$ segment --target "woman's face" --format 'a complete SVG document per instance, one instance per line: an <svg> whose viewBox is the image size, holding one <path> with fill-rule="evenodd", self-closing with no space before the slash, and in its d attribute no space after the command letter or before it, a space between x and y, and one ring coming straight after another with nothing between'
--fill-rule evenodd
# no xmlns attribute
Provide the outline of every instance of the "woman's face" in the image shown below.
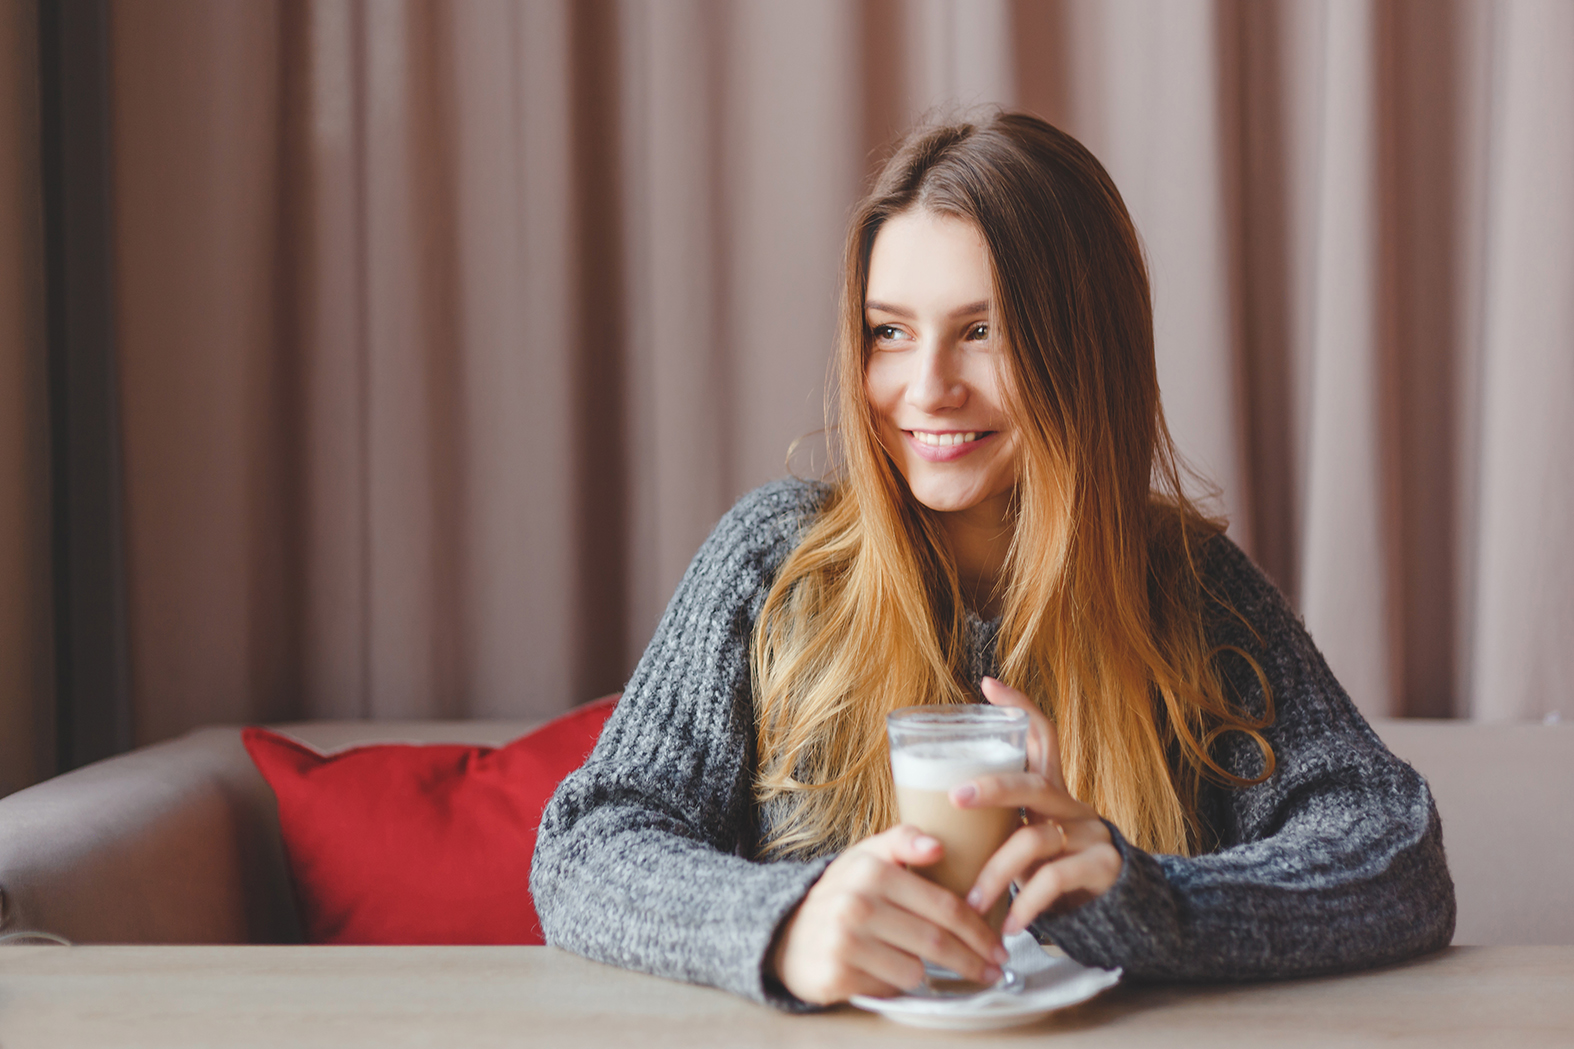
<svg viewBox="0 0 1574 1049"><path fill-rule="evenodd" d="M933 510L950 513L978 510L1002 520L1016 479L1016 439L1004 405L1005 347L991 324L992 281L987 250L978 228L964 219L915 209L885 221L872 245L864 317L873 339L865 376L866 392L881 427L881 437L917 501Z"/></svg>

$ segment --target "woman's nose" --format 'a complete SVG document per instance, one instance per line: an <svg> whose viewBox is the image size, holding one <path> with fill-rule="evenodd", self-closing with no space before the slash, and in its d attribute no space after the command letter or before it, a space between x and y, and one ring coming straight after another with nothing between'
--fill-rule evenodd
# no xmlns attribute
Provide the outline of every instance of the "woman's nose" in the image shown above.
<svg viewBox="0 0 1574 1049"><path fill-rule="evenodd" d="M913 407L926 412L961 407L966 399L966 388L956 373L952 354L944 347L924 346L913 357L914 373L907 384L907 400Z"/></svg>

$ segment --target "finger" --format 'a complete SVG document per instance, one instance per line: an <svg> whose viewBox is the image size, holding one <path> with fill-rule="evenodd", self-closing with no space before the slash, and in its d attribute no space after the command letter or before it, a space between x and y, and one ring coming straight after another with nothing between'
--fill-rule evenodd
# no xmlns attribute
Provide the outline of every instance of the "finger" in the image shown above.
<svg viewBox="0 0 1574 1049"><path fill-rule="evenodd" d="M978 913L954 893L925 879L912 871L896 870L887 875L880 892L892 903L949 933L984 963L1004 963L1006 955L999 936Z"/></svg>
<svg viewBox="0 0 1574 1049"><path fill-rule="evenodd" d="M804 1001L825 1005L845 1000L852 994L889 996L914 985L924 977L921 961L871 940L866 929L879 907L890 905L874 895L839 888L828 892L828 880L822 877L788 923L775 965L776 974L786 987ZM870 864L878 862L866 856Z"/></svg>
<svg viewBox="0 0 1574 1049"><path fill-rule="evenodd" d="M1024 928L1045 911L1051 910L1058 901L1084 896L1096 897L1112 886L1119 874L1121 861L1118 852L1108 844L1077 852L1042 866L1026 883L1021 885L1003 926L1008 935Z"/></svg>
<svg viewBox="0 0 1574 1049"><path fill-rule="evenodd" d="M1029 768L1045 776L1061 788L1065 788L1058 743L1058 734L1054 724L1026 694L991 677L984 677L980 683L984 696L990 703L1024 710L1029 715Z"/></svg>
<svg viewBox="0 0 1574 1049"><path fill-rule="evenodd" d="M1067 837L1066 853L1070 853L1084 851L1095 846L1102 845L1113 847L1113 841L1109 829L1101 819L1095 815L1089 818L1062 822L1061 826Z"/></svg>
<svg viewBox="0 0 1574 1049"><path fill-rule="evenodd" d="M860 971L850 970L840 983L832 996L817 1004L828 1004L845 1001L856 995L881 998L895 997L911 991L919 985L901 987Z"/></svg>
<svg viewBox="0 0 1574 1049"><path fill-rule="evenodd" d="M953 788L949 795L953 804L961 808L995 807L1024 808L1043 817L1064 820L1091 818L1095 813L1091 807L1075 799L1061 787L1040 773L1026 772L982 776Z"/></svg>
<svg viewBox="0 0 1574 1049"><path fill-rule="evenodd" d="M943 854L943 847L937 839L908 824L900 824L880 834L869 837L854 847L856 851L868 854L893 864L925 866L938 862Z"/></svg>
<svg viewBox="0 0 1574 1049"><path fill-rule="evenodd" d="M879 965L866 956L854 961L855 950L837 960L835 965L822 968L807 979L794 981L788 988L804 1001L820 1005L829 1005L846 1000L854 995L867 995L875 997L892 997L918 985L906 983L904 978L895 983L880 978L864 970L859 964ZM922 980L922 963L912 958Z"/></svg>
<svg viewBox="0 0 1574 1049"><path fill-rule="evenodd" d="M811 1004L830 1005L846 1001L852 997L857 995L879 998L897 997L914 989L895 986L868 974L855 970L849 970L843 978L830 987Z"/></svg>
<svg viewBox="0 0 1574 1049"><path fill-rule="evenodd" d="M848 990L849 994L855 993L870 994L884 997L911 990L923 984L925 975L923 963L918 955L893 946L872 934L874 930L866 930L852 943L843 963L850 968L841 982L848 987L856 986L873 987L873 990Z"/></svg>
<svg viewBox="0 0 1574 1049"><path fill-rule="evenodd" d="M874 997L892 997L918 985L906 983L907 974L901 974L899 961L890 965L874 959L874 949L866 947L850 948L847 954L841 957L830 971L823 970L807 983L800 983L794 993L805 1001L820 1005L829 1005L846 1000L854 995L866 995ZM896 982L885 980L865 970L861 965L869 965L885 969L900 976ZM922 963L910 958L919 973L918 979L922 980Z"/></svg>
<svg viewBox="0 0 1574 1049"><path fill-rule="evenodd" d="M967 897L967 903L981 914L986 913L1013 881L1026 882L1041 865L1066 853L1068 842L1067 832L1058 823L1047 822L1023 827L1014 833L987 861Z"/></svg>
<svg viewBox="0 0 1574 1049"><path fill-rule="evenodd" d="M981 956L950 931L911 912L895 906L879 908L866 927L866 934L906 954L944 966L971 981L991 983L1000 977L1000 971L992 961ZM887 979L884 973L876 973Z"/></svg>

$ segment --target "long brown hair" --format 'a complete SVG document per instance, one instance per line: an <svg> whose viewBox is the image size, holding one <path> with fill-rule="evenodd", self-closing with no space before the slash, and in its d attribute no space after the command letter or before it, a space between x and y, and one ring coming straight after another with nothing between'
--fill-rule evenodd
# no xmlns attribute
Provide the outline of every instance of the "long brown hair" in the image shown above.
<svg viewBox="0 0 1574 1049"><path fill-rule="evenodd" d="M1244 785L1209 753L1220 732L1243 731L1256 740L1270 775L1274 755L1259 732L1273 717L1252 718L1228 699L1203 629L1205 590L1196 566L1198 544L1222 529L1189 502L1159 401L1148 277L1137 235L1117 189L1099 162L1074 139L1035 117L1006 113L983 122L920 128L902 142L853 216L846 243L837 358L839 477L818 517L780 570L756 624L752 657L757 717L756 797L775 812L767 853L786 856L840 848L891 825L896 820L884 746L884 715L900 706L974 702L977 683L961 678L968 664L966 610L957 571L934 513L915 501L883 446L863 380L872 340L863 311L871 247L885 220L912 209L928 209L974 223L987 245L993 276L992 333L1007 345L1006 398L1019 444L1013 537L1002 577L999 677L1029 695L1056 722L1068 787L1146 849L1189 854L1202 846L1196 808L1201 779Z"/></svg>

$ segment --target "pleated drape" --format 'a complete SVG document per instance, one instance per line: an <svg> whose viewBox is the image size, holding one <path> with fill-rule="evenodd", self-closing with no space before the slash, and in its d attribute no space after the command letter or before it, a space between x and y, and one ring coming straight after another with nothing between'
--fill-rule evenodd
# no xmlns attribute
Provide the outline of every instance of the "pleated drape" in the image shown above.
<svg viewBox="0 0 1574 1049"><path fill-rule="evenodd" d="M1569 548L1574 501L1574 199L1574 6L1554 0L1514 3L1499 13L1493 47L1494 94L1491 102L1483 336L1479 376L1479 486L1476 499L1474 647L1470 681L1473 710L1480 717L1497 720L1570 712L1570 680L1574 678L1574 558Z"/></svg>
<svg viewBox="0 0 1574 1049"><path fill-rule="evenodd" d="M37 27L34 10L23 4L0 5L0 796L51 773L54 747L50 592L47 376L45 338L42 206L40 175Z"/></svg>
<svg viewBox="0 0 1574 1049"><path fill-rule="evenodd" d="M171 0L112 8L117 345L121 370L132 695L138 739L154 740L206 721L300 717L544 715L622 684L694 550L733 498L788 469L817 473L844 221L882 147L920 115L995 103L1035 110L1083 139L1111 170L1142 233L1152 271L1160 374L1170 426L1243 543L1295 601L1335 670L1366 712L1528 719L1559 710L1574 663L1574 556L1564 539L1574 494L1574 9L1562 0L663 0L280 0L242 4ZM8 398L29 368L29 232L13 222L1 243ZM24 490L36 455L22 410L2 415L7 492ZM42 597L36 582L3 587L8 645ZM9 508L3 564L25 566L41 532ZM28 180L7 174L3 206L25 216ZM8 682L34 672L7 656Z"/></svg>

